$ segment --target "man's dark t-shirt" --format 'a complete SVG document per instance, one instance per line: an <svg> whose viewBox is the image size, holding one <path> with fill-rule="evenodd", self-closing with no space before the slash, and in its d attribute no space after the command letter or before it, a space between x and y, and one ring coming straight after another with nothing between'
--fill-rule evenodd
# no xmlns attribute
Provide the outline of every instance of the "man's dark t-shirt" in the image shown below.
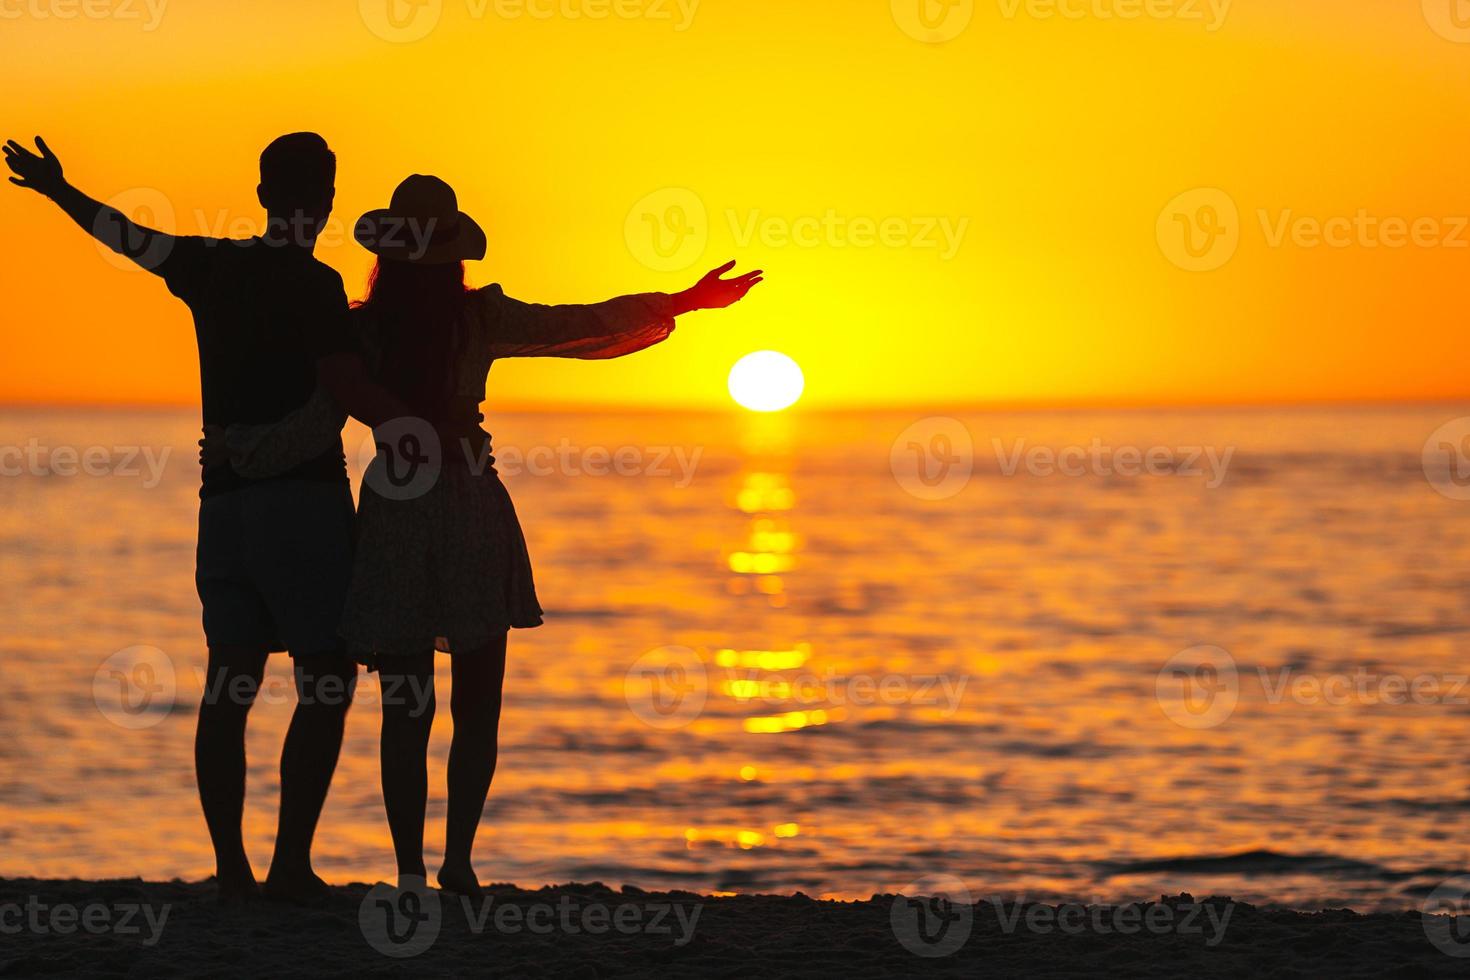
<svg viewBox="0 0 1470 980"><path fill-rule="evenodd" d="M179 237L157 270L173 294L183 300L193 313L200 360L203 419L206 425L226 427L234 423L257 424L277 422L309 401L317 383L316 360L332 354L357 351L341 276L300 248L268 244L257 238L241 240ZM276 477L346 483L345 459L339 440L336 446L311 461ZM227 464L204 469L201 496L206 497L252 484Z"/></svg>

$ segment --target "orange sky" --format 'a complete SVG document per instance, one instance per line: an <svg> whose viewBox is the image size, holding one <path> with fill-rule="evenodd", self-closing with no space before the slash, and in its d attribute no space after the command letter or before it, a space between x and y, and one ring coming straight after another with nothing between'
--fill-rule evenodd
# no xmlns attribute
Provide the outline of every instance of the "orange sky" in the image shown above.
<svg viewBox="0 0 1470 980"><path fill-rule="evenodd" d="M81 188L173 211L173 231L249 230L260 219L253 193L258 150L281 131L318 129L340 154L339 218L385 203L394 184L411 170L443 175L490 232L490 255L470 275L530 301L581 302L628 291L680 288L726 257L768 269L769 281L733 312L690 316L669 344L619 363L516 362L495 369L491 405L525 407L588 402L724 406L728 367L748 350L778 348L803 364L810 407L887 403L1088 402L1152 403L1465 397L1468 342L1460 321L1470 239L1464 162L1470 158L1470 33L1448 18L1449 0L1133 0L979 0L952 8L924 0L946 43L918 40L915 0L394 0L401 29L385 19L386 0L252 0L5 0L0 6L4 136L46 135ZM117 269L41 198L0 187L0 274L6 302L0 402L196 403L198 382L187 312L150 275ZM337 240L319 250L358 295L369 263L361 249ZM1191 259L1181 236L1224 202L1217 247ZM653 249L651 228L692 213L683 249ZM1314 244L1307 219L1333 220L1333 244Z"/></svg>

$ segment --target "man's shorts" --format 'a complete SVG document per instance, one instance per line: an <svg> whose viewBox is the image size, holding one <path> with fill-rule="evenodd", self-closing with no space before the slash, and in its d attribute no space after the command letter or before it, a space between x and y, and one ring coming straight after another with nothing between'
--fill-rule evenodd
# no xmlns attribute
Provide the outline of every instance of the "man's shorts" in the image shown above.
<svg viewBox="0 0 1470 980"><path fill-rule="evenodd" d="M294 657L338 653L344 648L338 633L352 571L354 509L349 484L286 479L266 481L205 498L201 501L195 583L203 606L203 627L209 647L238 646L290 651Z"/></svg>

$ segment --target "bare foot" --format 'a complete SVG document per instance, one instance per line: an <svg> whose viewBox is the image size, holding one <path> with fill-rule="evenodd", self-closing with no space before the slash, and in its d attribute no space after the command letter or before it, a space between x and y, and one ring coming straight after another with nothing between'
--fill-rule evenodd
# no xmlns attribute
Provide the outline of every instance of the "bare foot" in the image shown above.
<svg viewBox="0 0 1470 980"><path fill-rule="evenodd" d="M268 877L262 891L265 898L270 901L312 908L319 908L326 905L331 893L330 886L312 872L308 871L289 874L273 873Z"/></svg>
<svg viewBox="0 0 1470 980"><path fill-rule="evenodd" d="M239 908L259 898L260 890L252 874L247 871L244 876L216 876L217 888L217 903L222 908Z"/></svg>
<svg viewBox="0 0 1470 980"><path fill-rule="evenodd" d="M483 890L472 867L468 863L452 867L446 864L438 872L436 877L441 888L473 899L483 898Z"/></svg>

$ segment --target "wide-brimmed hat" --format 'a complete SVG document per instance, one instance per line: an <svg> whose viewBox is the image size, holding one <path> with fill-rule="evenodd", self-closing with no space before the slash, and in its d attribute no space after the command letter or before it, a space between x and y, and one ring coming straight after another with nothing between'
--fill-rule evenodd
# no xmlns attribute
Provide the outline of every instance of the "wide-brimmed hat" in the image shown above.
<svg viewBox="0 0 1470 980"><path fill-rule="evenodd" d="M359 244L382 258L429 265L481 259L486 255L487 235L470 216L459 210L456 193L449 184L438 177L414 174L402 181L395 190L388 208L369 211L357 220L353 235Z"/></svg>

